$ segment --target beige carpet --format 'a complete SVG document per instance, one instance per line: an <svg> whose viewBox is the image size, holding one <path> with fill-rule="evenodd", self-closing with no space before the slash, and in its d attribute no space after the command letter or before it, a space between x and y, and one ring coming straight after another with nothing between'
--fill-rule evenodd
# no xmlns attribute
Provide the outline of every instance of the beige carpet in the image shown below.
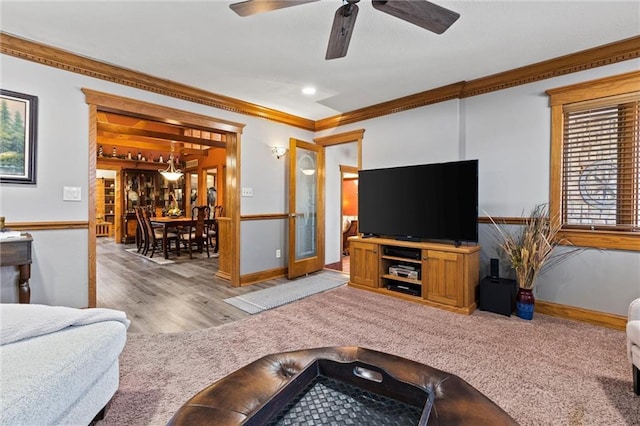
<svg viewBox="0 0 640 426"><path fill-rule="evenodd" d="M220 327L184 333L156 335L131 334L121 358L121 384L101 425L164 425L178 408L192 395L215 380L268 353L311 347L342 345L357 345L406 357L458 375L489 397L523 425L640 425L640 398L632 393L631 368L626 358L624 332L607 329L537 314L532 322L480 311L468 317L347 287L341 287Z"/></svg>

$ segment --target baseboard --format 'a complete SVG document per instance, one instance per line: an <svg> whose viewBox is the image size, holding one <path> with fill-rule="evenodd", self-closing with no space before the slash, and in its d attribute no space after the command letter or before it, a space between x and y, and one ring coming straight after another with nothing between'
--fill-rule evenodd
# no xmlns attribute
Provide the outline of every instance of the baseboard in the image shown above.
<svg viewBox="0 0 640 426"><path fill-rule="evenodd" d="M287 268L277 268L258 272L249 274L241 275L240 280L240 286L246 286L254 284L271 279L279 278L285 276L287 272Z"/></svg>
<svg viewBox="0 0 640 426"><path fill-rule="evenodd" d="M626 316L617 315L576 307L536 300L535 305L535 312L552 316L589 323L591 324L623 331L626 327L627 320Z"/></svg>
<svg viewBox="0 0 640 426"><path fill-rule="evenodd" d="M535 312L556 317L588 323L599 326L624 331L626 327L627 320L626 316L617 315L576 307L538 300L535 303ZM287 268L283 267L240 276L240 286L247 286L271 279L286 276ZM475 305L473 309L468 310L456 309L451 310L469 315L475 309ZM349 283L349 285L367 290L371 289L359 286ZM391 294L402 299L403 294Z"/></svg>
<svg viewBox="0 0 640 426"><path fill-rule="evenodd" d="M215 276L224 280L229 281L230 281L231 277L229 273L223 272L222 272L218 270L215 274Z"/></svg>

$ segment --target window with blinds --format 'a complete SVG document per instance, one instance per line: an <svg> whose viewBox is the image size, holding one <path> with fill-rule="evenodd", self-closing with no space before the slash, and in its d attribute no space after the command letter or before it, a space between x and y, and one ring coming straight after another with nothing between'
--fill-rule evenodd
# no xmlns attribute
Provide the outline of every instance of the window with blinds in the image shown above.
<svg viewBox="0 0 640 426"><path fill-rule="evenodd" d="M564 106L562 157L562 219L565 228L599 230L634 231L640 230L640 204L639 200L640 170L640 93L614 97L605 100L581 102Z"/></svg>
<svg viewBox="0 0 640 426"><path fill-rule="evenodd" d="M640 251L640 70L639 70L547 90L551 111L551 136L549 214L552 221L562 228L558 237L576 246Z"/></svg>

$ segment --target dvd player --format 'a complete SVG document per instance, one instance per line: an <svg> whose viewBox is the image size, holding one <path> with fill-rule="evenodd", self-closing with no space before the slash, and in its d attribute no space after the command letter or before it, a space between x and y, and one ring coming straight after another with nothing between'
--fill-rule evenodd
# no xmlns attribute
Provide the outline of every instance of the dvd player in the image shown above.
<svg viewBox="0 0 640 426"><path fill-rule="evenodd" d="M395 247L384 247L384 254L390 256L406 258L418 260L420 259L421 251L418 249L405 248Z"/></svg>
<svg viewBox="0 0 640 426"><path fill-rule="evenodd" d="M397 283L390 283L387 285L387 289L415 296L421 296L420 286L416 286L411 284Z"/></svg>

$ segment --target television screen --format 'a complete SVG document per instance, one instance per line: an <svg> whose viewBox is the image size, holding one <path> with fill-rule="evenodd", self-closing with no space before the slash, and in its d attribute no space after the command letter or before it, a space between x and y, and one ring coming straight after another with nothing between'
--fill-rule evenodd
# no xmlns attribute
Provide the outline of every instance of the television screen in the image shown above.
<svg viewBox="0 0 640 426"><path fill-rule="evenodd" d="M358 191L359 231L365 234L407 239L426 240L445 240L478 242L478 160L461 161L377 169L363 170L359 171Z"/></svg>

